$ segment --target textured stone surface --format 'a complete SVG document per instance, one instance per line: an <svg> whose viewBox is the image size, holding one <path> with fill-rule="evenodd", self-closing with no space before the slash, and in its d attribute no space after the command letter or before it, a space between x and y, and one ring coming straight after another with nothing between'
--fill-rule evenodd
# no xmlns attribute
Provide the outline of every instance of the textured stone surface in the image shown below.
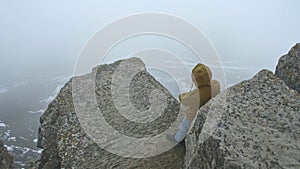
<svg viewBox="0 0 300 169"><path fill-rule="evenodd" d="M279 79L271 72L267 70L262 70L251 79L242 82L222 92L201 108L186 139L186 152L184 168L195 169L209 169L214 168L237 169L247 168L256 169L260 168L279 169L300 169L300 96L295 90L291 90L283 81Z"/></svg>
<svg viewBox="0 0 300 169"><path fill-rule="evenodd" d="M13 157L9 154L7 150L4 146L4 144L0 139L0 168L3 169L9 169L13 168Z"/></svg>
<svg viewBox="0 0 300 169"><path fill-rule="evenodd" d="M145 110L149 109L149 103L151 99L148 95L155 89L159 89L161 93L165 93L168 103L166 109L160 117L152 122L144 123L135 123L121 116L115 108L111 95L112 77L121 60L109 65L101 65L93 69L91 73L86 75L72 78L61 90L55 100L50 103L40 120L41 125L39 131L38 147L44 149L39 160L37 162L38 168L109 168L118 168L122 169L127 168L143 168L163 169L168 168L173 169L180 168L183 164L185 149L184 145L180 144L163 154L146 158L136 158L124 157L108 152L95 143L82 127L82 123L80 123L73 104L72 95L72 81L76 80L80 85L75 89L81 91L84 87L91 84L90 81L94 81L95 85L95 94L98 107L94 107L90 102L80 103L85 108L89 108L88 111L84 112L89 121L89 125L92 126L102 123L95 118L93 109L100 109L106 121L117 130L125 135L138 138L148 136L153 136L161 133L168 128L175 119L179 111L179 104L162 85L157 82L145 69L137 74L130 83L129 96L131 102L137 110ZM83 100L89 99L84 91L79 97ZM136 58L128 61L137 62L142 62ZM123 148L128 145L126 145L118 148ZM94 132L100 132L95 130Z"/></svg>
<svg viewBox="0 0 300 169"><path fill-rule="evenodd" d="M280 58L276 67L276 69L275 73L280 79L284 80L289 87L295 90L299 93L300 93L300 48L300 43L298 43L285 55Z"/></svg>

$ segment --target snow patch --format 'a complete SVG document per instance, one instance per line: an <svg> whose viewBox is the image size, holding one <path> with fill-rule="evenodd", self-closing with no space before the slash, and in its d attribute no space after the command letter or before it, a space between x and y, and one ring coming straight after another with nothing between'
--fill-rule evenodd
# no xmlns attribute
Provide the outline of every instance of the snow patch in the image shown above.
<svg viewBox="0 0 300 169"><path fill-rule="evenodd" d="M15 149L13 147L6 145L4 145L10 153L11 152Z"/></svg>
<svg viewBox="0 0 300 169"><path fill-rule="evenodd" d="M7 127L9 126L5 124L0 121L0 127Z"/></svg>
<svg viewBox="0 0 300 169"><path fill-rule="evenodd" d="M10 137L9 136L8 141L14 141L15 142L16 141L16 137Z"/></svg>
<svg viewBox="0 0 300 169"><path fill-rule="evenodd" d="M41 153L42 151L42 149L35 150L35 149L30 148L26 147L22 147L13 145L4 145L7 149L7 150L11 152L15 150L19 150L23 153L21 154L25 154L30 151L36 153Z"/></svg>

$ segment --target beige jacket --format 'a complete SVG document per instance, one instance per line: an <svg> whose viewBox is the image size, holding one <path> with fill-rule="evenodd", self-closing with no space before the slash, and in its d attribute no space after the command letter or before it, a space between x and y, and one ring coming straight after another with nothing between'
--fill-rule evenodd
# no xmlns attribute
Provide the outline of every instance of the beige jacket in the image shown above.
<svg viewBox="0 0 300 169"><path fill-rule="evenodd" d="M217 95L220 91L220 86L219 82L215 80L211 80L210 83L210 85L199 86L198 89L196 89L190 92L182 94L179 96L179 100L180 100L182 105L187 108L186 117L191 121L193 120L197 112L201 106L202 106L209 100L213 97Z"/></svg>

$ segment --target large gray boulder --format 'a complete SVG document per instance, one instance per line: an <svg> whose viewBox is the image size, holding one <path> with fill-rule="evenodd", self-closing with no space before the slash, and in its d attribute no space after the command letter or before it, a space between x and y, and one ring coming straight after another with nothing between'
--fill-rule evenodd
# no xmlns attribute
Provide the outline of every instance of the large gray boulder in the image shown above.
<svg viewBox="0 0 300 169"><path fill-rule="evenodd" d="M108 151L99 145L97 141L103 141L105 137L97 138L89 137L94 134L101 135L101 132L105 132L106 128L101 129L92 127L104 124L104 122L97 119L97 110L101 110L107 123L120 133L129 137L139 138L144 137L151 137L160 134L169 128L179 113L180 104L171 95L166 89L147 72L144 65L140 59L132 58L125 61L131 64L129 68L141 68L140 72L134 76L130 84L128 97L134 108L141 111L145 111L151 109L150 101L154 99L156 108L163 104L155 101L161 101L157 98L150 98L151 92L157 90L166 96L167 103L166 107L160 117L153 121L149 122L134 122L127 119L122 115L118 111L112 97L112 89L115 84L112 80L117 68L121 64L122 60L108 65L102 65L95 67L91 73L81 76L71 78L61 90L56 98L49 105L47 109L41 117L38 138L38 147L44 148L40 158L37 162L38 168L84 168L82 169L95 168L107 169L111 168L118 169L133 168L174 169L182 167L185 152L185 148L183 144L179 144L168 151L158 155L145 158L137 158L125 157ZM117 137L112 137L107 141L109 147L120 142ZM130 142L123 141L123 145L119 149L133 148ZM129 100L122 100L124 91L115 94L121 103L125 102ZM117 81L123 81L127 78L126 72L123 76L119 76ZM93 89L92 84L95 83L95 89L90 96L89 89ZM96 99L92 101L93 93ZM82 128L86 125L92 128ZM94 105L93 101L97 102L97 106ZM78 117L78 112L83 113ZM78 90L77 94L74 90Z"/></svg>
<svg viewBox="0 0 300 169"><path fill-rule="evenodd" d="M3 141L0 140L0 168L3 169L12 169L13 167L13 158L9 153L4 145Z"/></svg>
<svg viewBox="0 0 300 169"><path fill-rule="evenodd" d="M281 79L291 88L295 90L299 93L300 93L300 48L300 43L298 43L285 55L280 58L276 67L276 69L275 74Z"/></svg>
<svg viewBox="0 0 300 169"><path fill-rule="evenodd" d="M271 72L267 70L262 70L251 79L242 82L222 92L214 98L210 100L207 104L200 108L192 127L186 139L186 152L184 168L193 169L214 169L218 168L227 169L240 169L244 168L251 169L265 168L272 169L300 169L300 96L295 90L291 90L283 81L279 79Z"/></svg>

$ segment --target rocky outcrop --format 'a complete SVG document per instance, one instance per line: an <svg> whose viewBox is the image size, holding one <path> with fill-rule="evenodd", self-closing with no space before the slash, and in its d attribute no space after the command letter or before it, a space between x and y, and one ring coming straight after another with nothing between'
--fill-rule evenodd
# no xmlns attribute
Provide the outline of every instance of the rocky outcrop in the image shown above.
<svg viewBox="0 0 300 169"><path fill-rule="evenodd" d="M56 99L52 101L40 119L41 125L39 129L38 147L44 148L40 158L37 162L38 168L99 168L103 169L114 168L116 169L133 168L173 169L180 168L183 164L185 149L184 145L180 144L167 151L162 154L143 158L139 158L130 153L125 157L112 151L108 151L108 147L116 145L123 141L121 145L115 150L126 149L133 149L142 145L133 145L125 138L150 138L160 134L169 128L176 118L179 113L180 104L172 97L170 93L147 72L144 65L140 59L132 58L125 61L129 64L129 68L140 68L139 73L133 76L126 94L126 89L112 94L115 85L119 82L124 82L128 77L130 72L119 72L121 76L115 76L117 70L123 61L118 61L109 65L102 65L95 67L91 73L82 76L74 77L62 88ZM135 122L126 118L116 107L119 106L124 109L124 113L129 100L133 110L134 108L138 112L146 112L152 108L150 103L155 103L154 107L159 107L164 104L159 99L151 97L154 91L158 91L166 96L167 103L165 108L160 117L152 121L146 121L152 117L150 112L143 115L145 121ZM94 138L106 132L106 128L94 128L107 123L115 128L117 134L125 135L124 140L118 140L119 138L113 135L109 139L102 137ZM104 121L98 118L97 110L101 110ZM98 144L102 141L106 141L108 145L102 146ZM118 100L120 104L116 105L114 98ZM107 135L113 134L108 132ZM77 94L74 90L78 90Z"/></svg>
<svg viewBox="0 0 300 169"><path fill-rule="evenodd" d="M300 48L300 43L298 43L285 55L280 58L276 67L276 69L275 74L281 79L291 88L295 90L299 93L300 93Z"/></svg>
<svg viewBox="0 0 300 169"><path fill-rule="evenodd" d="M157 136L162 134L172 126L177 117L181 114L180 105L163 86L156 81L146 70L144 65L140 59L134 58L118 61L112 64L96 66L91 73L82 76L74 77L63 87L55 100L50 103L40 120L38 147L44 148L40 158L36 163L28 163L28 168L88 168L148 168L163 169L167 168L206 169L218 168L231 169L240 169L244 168L251 169L261 168L274 169L296 169L300 168L300 127L299 64L300 45L298 43L288 54L280 58L275 74L267 70L262 70L253 77L227 89L201 107L185 140L185 145L179 144L162 153L156 155L144 157L144 151L153 155L153 147L134 141L144 138L143 143ZM155 145L157 150L163 149L171 144L165 140L161 142L150 142L150 145ZM128 63L123 70L118 70L124 61ZM138 71L138 73L131 77L130 71ZM119 150L127 153L119 154ZM157 113L163 108L163 113ZM110 125L114 130L108 129ZM97 117L101 111L101 117Z"/></svg>
<svg viewBox="0 0 300 169"><path fill-rule="evenodd" d="M267 70L262 70L251 79L243 82L227 89L211 100L205 106L201 107L190 131L186 139L186 152L184 168L193 169L210 169L214 168L235 169L240 169L244 168L251 169L263 168L276 169L296 169L300 168L300 95L294 90L289 89L283 81L279 79L271 72ZM294 56L295 51L289 53Z"/></svg>
<svg viewBox="0 0 300 169"><path fill-rule="evenodd" d="M0 139L0 168L3 169L12 169L13 167L13 158L9 153L6 148L5 146L4 148L4 144Z"/></svg>

